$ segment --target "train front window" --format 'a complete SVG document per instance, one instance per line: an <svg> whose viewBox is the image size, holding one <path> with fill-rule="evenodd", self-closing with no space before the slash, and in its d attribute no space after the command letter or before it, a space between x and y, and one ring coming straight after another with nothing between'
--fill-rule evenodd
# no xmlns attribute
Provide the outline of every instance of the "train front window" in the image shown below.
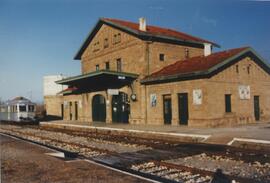
<svg viewBox="0 0 270 183"><path fill-rule="evenodd" d="M19 106L19 111L22 112L26 112L26 106Z"/></svg>
<svg viewBox="0 0 270 183"><path fill-rule="evenodd" d="M30 112L34 112L34 106L33 105L29 105L28 108L29 113Z"/></svg>

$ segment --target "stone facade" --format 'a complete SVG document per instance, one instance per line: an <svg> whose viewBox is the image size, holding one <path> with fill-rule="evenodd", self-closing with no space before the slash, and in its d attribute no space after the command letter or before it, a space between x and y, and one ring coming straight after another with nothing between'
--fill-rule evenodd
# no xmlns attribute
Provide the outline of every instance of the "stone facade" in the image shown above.
<svg viewBox="0 0 270 183"><path fill-rule="evenodd" d="M62 111L63 97L62 95L58 95L58 93L67 88L67 86L63 85L56 84L55 81L60 80L65 78L65 76L61 75L51 75L47 76L44 76L43 79L43 89L44 103L46 111L47 116L49 116L55 118L62 118Z"/></svg>
<svg viewBox="0 0 270 183"><path fill-rule="evenodd" d="M83 74L95 71L98 64L100 70L106 69L106 62L109 62L110 71L111 70L117 71L117 59L121 59L122 64L121 68L123 72L127 72L139 74L139 78L133 83L133 88L139 100L131 103L131 108L129 122L133 124L137 124L146 123L145 112L145 103L140 101L145 101L145 86L140 84L140 80L151 73L163 67L171 64L178 60L181 60L185 58L185 49L189 49L189 57L197 56L203 54L203 49L173 44L154 42L146 42L117 29L111 27L107 25L103 25L97 33L83 54L81 59L82 71ZM82 94L83 110L82 119L88 121L92 119L91 110L93 96L100 94L104 96L106 100L110 103L111 97L105 92L95 92ZM106 120L109 124L112 122L111 115L111 107L108 103L107 108L107 115ZM119 90L131 96L131 88L127 87L124 87ZM114 35L120 35L119 42L114 42ZM164 61L159 61L159 55L164 53ZM104 47L105 38L108 40L108 47Z"/></svg>
<svg viewBox="0 0 270 183"><path fill-rule="evenodd" d="M171 98L171 102L172 116L171 125L179 126L179 114L178 93L187 93L188 97L188 109L189 113L188 126L223 126L243 123L243 124L255 122L254 111L254 96L259 96L260 104L260 121L270 121L270 100L269 96L270 86L270 76L250 58L246 57L210 78L187 80L148 85L141 84L141 80L147 76L179 60L183 60L189 57L199 56L204 54L203 48L188 45L153 41L146 41L111 26L103 24L82 54L81 59L81 68L82 74L93 72L97 70L103 70L107 69L115 71L120 71L117 67L117 61L121 60L121 71L123 72L139 74L139 77L130 85L119 89L119 91L126 93L129 97L135 93L137 97L137 101L128 100L130 107L129 124L151 124L164 125L163 102L163 96L168 94ZM105 98L106 104L106 123L112 123L112 96L107 91L100 91L64 96L62 102L64 106L64 119L69 120L80 120L92 122L93 117L92 113L93 97L97 95L101 95ZM243 100L239 98L239 86L248 86L250 89L250 99ZM202 103L195 105L193 99L193 91L199 89L202 93ZM228 113L225 112L225 94L231 94L231 105L232 111ZM155 94L157 98L155 107L151 107L150 102L150 94ZM75 119L75 105L77 105L77 119ZM109 68L106 68L106 63L109 63ZM235 71L238 66L238 72ZM249 66L249 71L246 70Z"/></svg>
<svg viewBox="0 0 270 183"><path fill-rule="evenodd" d="M46 115L51 116L58 117L62 117L61 105L63 104L63 96L52 95L50 96L44 96L44 103L46 111Z"/></svg>
<svg viewBox="0 0 270 183"><path fill-rule="evenodd" d="M83 114L83 109L82 96L80 95L71 95L67 96L64 96L63 99L64 116L64 120L85 120Z"/></svg>
<svg viewBox="0 0 270 183"><path fill-rule="evenodd" d="M179 93L188 93L189 126L209 126L213 127L218 126L227 126L237 124L255 123L254 110L254 96L259 96L260 104L260 121L269 122L270 120L270 75L263 70L251 59L247 57L214 76L208 79L204 79L192 80L162 84L151 85L147 86L147 115L148 117L147 124L164 124L163 112L163 106L162 95L171 95L172 101L172 125L179 125L178 98ZM240 85L250 86L250 99L240 99L239 94L239 87ZM193 90L195 90L199 88L202 92L202 104L198 105L194 104L193 99ZM231 104L232 112L228 113L225 112L225 94L231 94ZM156 107L151 107L149 99L150 94L157 94L157 103ZM250 67L249 74L246 67ZM236 67L238 67L238 74L236 71Z"/></svg>

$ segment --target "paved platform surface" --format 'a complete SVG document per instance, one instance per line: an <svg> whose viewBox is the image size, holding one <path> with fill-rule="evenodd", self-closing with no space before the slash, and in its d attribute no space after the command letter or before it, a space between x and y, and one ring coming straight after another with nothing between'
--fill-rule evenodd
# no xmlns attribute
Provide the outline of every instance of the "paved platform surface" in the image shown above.
<svg viewBox="0 0 270 183"><path fill-rule="evenodd" d="M102 182L120 183L133 182L131 183L140 182L147 182L147 181L125 174L108 169L95 164L90 163L85 161L68 161L45 154L54 152L54 151L16 139L1 135L0 134L1 148L1 152L0 156L1 164L1 178L0 182L5 183L97 183Z"/></svg>
<svg viewBox="0 0 270 183"><path fill-rule="evenodd" d="M208 143L221 144L227 144L231 142L234 138L262 140L263 142L270 143L270 123L259 123L246 125L242 125L231 127L209 128L196 128L184 126L172 126L166 125L162 126L152 125L140 125L118 124L108 124L100 122L93 123L89 123L77 121L66 121L61 120L57 121L52 121L47 123L54 124L59 124L67 126L71 126L76 125L82 127L94 127L107 129L109 128L113 129L130 130L141 131L161 133L180 134L195 135L209 136L204 142Z"/></svg>

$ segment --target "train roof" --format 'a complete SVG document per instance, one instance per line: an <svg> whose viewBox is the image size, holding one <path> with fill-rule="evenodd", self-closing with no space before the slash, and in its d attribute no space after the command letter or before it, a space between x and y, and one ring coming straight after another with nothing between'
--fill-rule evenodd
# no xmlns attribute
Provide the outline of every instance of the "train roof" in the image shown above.
<svg viewBox="0 0 270 183"><path fill-rule="evenodd" d="M14 105L19 104L32 105L36 105L36 104L32 102L28 99L24 97L20 96L18 97L13 98L15 99L9 100L6 102L6 105Z"/></svg>

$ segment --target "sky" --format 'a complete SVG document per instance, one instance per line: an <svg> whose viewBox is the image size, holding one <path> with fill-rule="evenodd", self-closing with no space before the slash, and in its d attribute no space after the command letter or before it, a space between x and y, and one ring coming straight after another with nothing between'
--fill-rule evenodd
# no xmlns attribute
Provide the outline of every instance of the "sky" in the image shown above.
<svg viewBox="0 0 270 183"><path fill-rule="evenodd" d="M100 17L105 17L114 18L137 22L140 17L146 17L147 24L171 28L218 43L222 47L213 51L220 51L226 49L247 46L251 46L266 60L270 63L270 0L247 1L243 0L228 0L224 1L204 0L0 0L0 100L6 100L11 99L17 96L24 96L36 102L43 102L43 76L61 74L68 76L80 75L81 69L80 61L72 59L80 47L86 37Z"/></svg>

